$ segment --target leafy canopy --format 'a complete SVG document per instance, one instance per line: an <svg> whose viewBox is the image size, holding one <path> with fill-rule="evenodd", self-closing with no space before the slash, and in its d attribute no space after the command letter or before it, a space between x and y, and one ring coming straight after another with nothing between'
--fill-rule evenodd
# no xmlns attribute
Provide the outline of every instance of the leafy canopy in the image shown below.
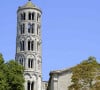
<svg viewBox="0 0 100 90"><path fill-rule="evenodd" d="M2 54L0 54L0 90L24 90L24 85L23 87L24 79L23 74L24 68L16 62L13 60L8 61L10 62L4 63L4 60Z"/></svg>
<svg viewBox="0 0 100 90"><path fill-rule="evenodd" d="M98 72L100 71L100 64L97 62L95 57L90 57L86 60L85 60L76 66L72 68L72 72L73 74L71 80L72 78L72 85L69 86L69 90L74 90L72 89L77 90L78 90L82 89L87 90L87 88L90 88L88 90L90 89L91 90L97 90L99 89L95 89L99 87L100 89L100 82L98 84L99 79L100 80L100 76Z"/></svg>

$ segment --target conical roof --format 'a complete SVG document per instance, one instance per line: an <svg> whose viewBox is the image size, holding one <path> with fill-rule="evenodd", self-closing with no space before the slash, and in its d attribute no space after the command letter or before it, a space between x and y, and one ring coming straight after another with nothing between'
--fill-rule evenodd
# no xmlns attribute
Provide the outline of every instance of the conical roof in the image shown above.
<svg viewBox="0 0 100 90"><path fill-rule="evenodd" d="M25 5L20 8L35 8L36 6L30 1L28 1Z"/></svg>
<svg viewBox="0 0 100 90"><path fill-rule="evenodd" d="M36 9L41 11L40 8L39 8L32 3L32 1L28 1L25 5L19 7L19 9Z"/></svg>

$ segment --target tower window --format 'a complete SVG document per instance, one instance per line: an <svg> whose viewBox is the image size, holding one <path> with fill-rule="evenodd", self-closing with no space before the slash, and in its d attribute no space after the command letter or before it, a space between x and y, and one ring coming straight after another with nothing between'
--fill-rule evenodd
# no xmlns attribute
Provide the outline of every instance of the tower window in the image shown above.
<svg viewBox="0 0 100 90"><path fill-rule="evenodd" d="M27 90L34 90L34 82L30 83L30 81L28 81L27 84Z"/></svg>
<svg viewBox="0 0 100 90"><path fill-rule="evenodd" d="M24 66L24 59L22 58L20 58L19 63Z"/></svg>
<svg viewBox="0 0 100 90"><path fill-rule="evenodd" d="M31 68L33 68L33 59L31 59Z"/></svg>
<svg viewBox="0 0 100 90"><path fill-rule="evenodd" d="M25 47L24 45L24 41L20 41L20 51L24 51Z"/></svg>
<svg viewBox="0 0 100 90"><path fill-rule="evenodd" d="M34 82L32 82L31 85L31 90L34 90Z"/></svg>
<svg viewBox="0 0 100 90"><path fill-rule="evenodd" d="M26 13L24 12L25 13L21 13L21 20L25 20L26 18Z"/></svg>
<svg viewBox="0 0 100 90"><path fill-rule="evenodd" d="M31 19L31 13L29 13L28 18L30 21Z"/></svg>
<svg viewBox="0 0 100 90"><path fill-rule="evenodd" d="M34 48L34 41L32 41L31 44L31 49L33 52Z"/></svg>
<svg viewBox="0 0 100 90"><path fill-rule="evenodd" d="M22 28L23 31L23 35L25 31L25 24L23 24L23 30Z"/></svg>
<svg viewBox="0 0 100 90"><path fill-rule="evenodd" d="M34 13L29 12L28 16L28 20L34 20L35 18L35 13L33 12Z"/></svg>
<svg viewBox="0 0 100 90"><path fill-rule="evenodd" d="M23 14L21 14L21 20L23 20Z"/></svg>
<svg viewBox="0 0 100 90"><path fill-rule="evenodd" d="M31 85L29 81L27 83L27 90L30 90L30 87Z"/></svg>
<svg viewBox="0 0 100 90"><path fill-rule="evenodd" d="M28 23L28 33L34 33L35 24L34 26L34 24Z"/></svg>
<svg viewBox="0 0 100 90"><path fill-rule="evenodd" d="M20 51L22 51L22 42L20 40Z"/></svg>
<svg viewBox="0 0 100 90"><path fill-rule="evenodd" d="M22 48L23 52L25 47L24 46L24 41L22 41Z"/></svg>
<svg viewBox="0 0 100 90"><path fill-rule="evenodd" d="M35 26L36 25L32 24L32 33L34 33L34 30Z"/></svg>
<svg viewBox="0 0 100 90"><path fill-rule="evenodd" d="M20 25L20 33L23 34L25 33L25 24L21 24L23 25Z"/></svg>
<svg viewBox="0 0 100 90"><path fill-rule="evenodd" d="M30 50L30 41L28 41L28 50Z"/></svg>
<svg viewBox="0 0 100 90"><path fill-rule="evenodd" d="M38 12L37 16L37 20L39 23L40 19L40 14Z"/></svg>
<svg viewBox="0 0 100 90"><path fill-rule="evenodd" d="M29 57L28 62L28 68L33 68L33 59L30 59Z"/></svg>
<svg viewBox="0 0 100 90"><path fill-rule="evenodd" d="M21 24L20 26L20 33L22 34L23 33L22 26Z"/></svg>
<svg viewBox="0 0 100 90"><path fill-rule="evenodd" d="M23 12L23 20L25 20L26 16L25 12L24 14Z"/></svg>
<svg viewBox="0 0 100 90"><path fill-rule="evenodd" d="M31 24L29 22L28 27L28 33L30 33L31 29Z"/></svg>
<svg viewBox="0 0 100 90"><path fill-rule="evenodd" d="M34 20L34 16L35 16L33 12L32 14L32 20Z"/></svg>
<svg viewBox="0 0 100 90"><path fill-rule="evenodd" d="M29 39L28 44L28 50L32 50L33 52L34 48L34 41L30 41Z"/></svg>

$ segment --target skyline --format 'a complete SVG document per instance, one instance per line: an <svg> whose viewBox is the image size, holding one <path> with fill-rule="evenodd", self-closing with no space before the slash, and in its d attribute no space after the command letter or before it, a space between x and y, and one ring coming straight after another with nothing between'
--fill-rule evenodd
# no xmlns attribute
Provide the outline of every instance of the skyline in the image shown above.
<svg viewBox="0 0 100 90"><path fill-rule="evenodd" d="M99 0L93 1L95 0L86 0L82 1L78 0L72 0L70 1L66 0L60 1L54 0L56 1L50 0L51 1L41 0L30 0L39 7L40 7L43 13L42 14L42 58L43 76L43 80L48 80L49 76L49 72L53 70L57 70L65 68L69 68L79 63L83 60L87 59L89 56L93 56L97 58L98 62L100 62L100 54L99 56L100 50L100 39L99 41L100 35L100 8L99 4L100 2ZM16 11L17 13L18 6L24 5L28 0L20 0L22 1L14 0L7 1L3 0L5 1L1 1L0 6L0 12L1 10L0 18L1 22L0 27L1 27L0 34L0 51L3 55L5 60L7 61L15 58L16 46L16 35L17 27L16 29L17 23L17 16Z"/></svg>

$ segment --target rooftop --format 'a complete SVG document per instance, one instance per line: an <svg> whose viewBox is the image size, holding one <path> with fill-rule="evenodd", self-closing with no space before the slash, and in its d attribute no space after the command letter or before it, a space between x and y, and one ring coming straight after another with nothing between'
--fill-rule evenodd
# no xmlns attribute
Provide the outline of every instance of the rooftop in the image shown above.
<svg viewBox="0 0 100 90"><path fill-rule="evenodd" d="M19 7L19 9L36 9L41 10L34 4L33 4L31 0L30 0L24 5Z"/></svg>

